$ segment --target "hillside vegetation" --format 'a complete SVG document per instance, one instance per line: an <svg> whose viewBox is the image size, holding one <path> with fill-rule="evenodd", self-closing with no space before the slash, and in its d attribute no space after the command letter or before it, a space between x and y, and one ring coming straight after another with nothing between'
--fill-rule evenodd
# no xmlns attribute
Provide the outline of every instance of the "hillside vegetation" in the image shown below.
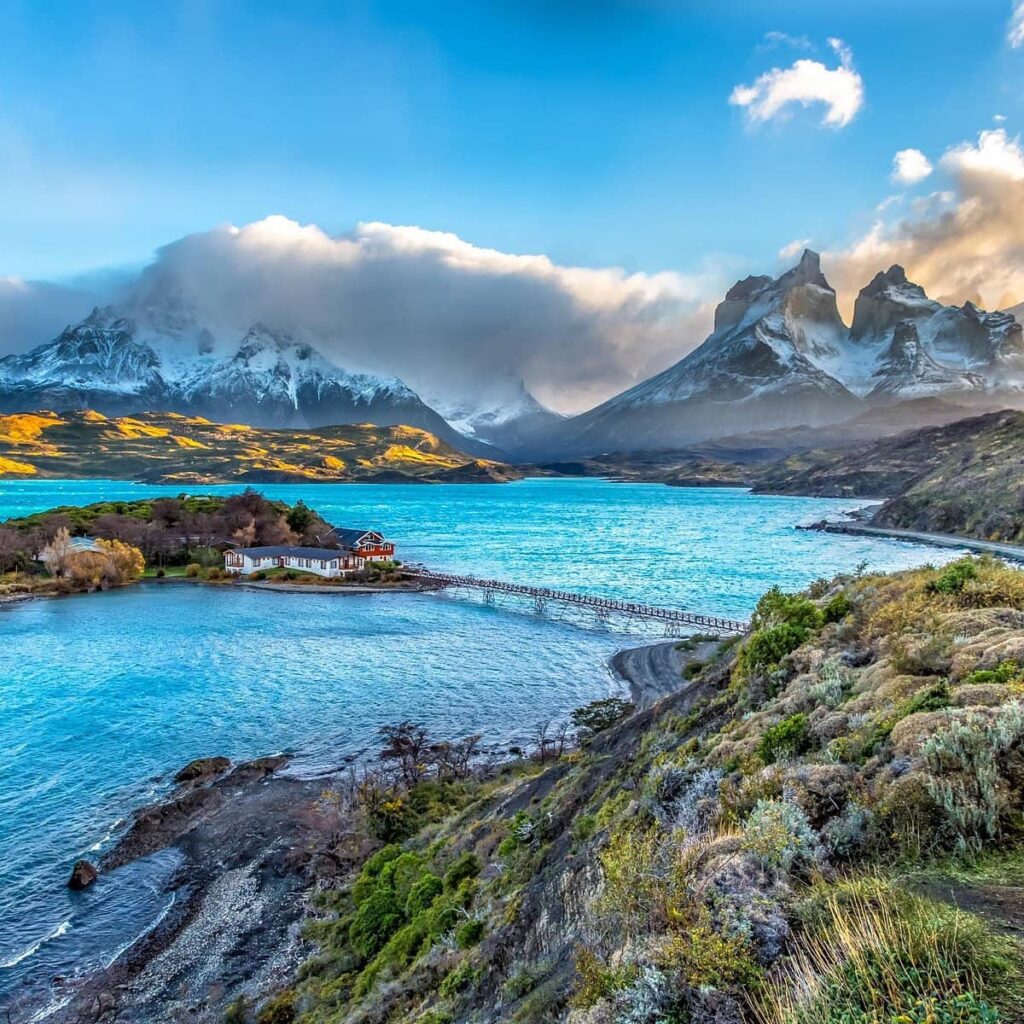
<svg viewBox="0 0 1024 1024"><path fill-rule="evenodd" d="M793 456L756 472L756 492L833 496L884 497L889 499L874 517L874 525L965 535L993 541L1024 541L1024 412L1004 411L901 434L847 452L819 451Z"/></svg>
<svg viewBox="0 0 1024 1024"><path fill-rule="evenodd" d="M498 482L520 476L510 467L465 455L425 430L406 426L347 425L304 430L270 430L238 424L218 424L205 419L169 413L152 413L110 418L93 411L58 413L46 412L0 416L0 476L84 478L95 477L192 484L226 481L334 482L345 481L439 481Z"/></svg>
<svg viewBox="0 0 1024 1024"><path fill-rule="evenodd" d="M292 984L255 1011L242 999L227 1019L310 1024L505 1021L529 1024L990 1024L1024 1020L1024 973L1022 969L1024 788L1024 574L982 558L888 576L853 576L815 584L806 594L767 593L745 638L724 645L679 692L648 711L627 716L608 703L578 715L584 745L547 766L523 762L474 783L443 768L451 759L408 726L393 733L387 755L402 767L388 788L368 780L358 789L359 824L338 829L326 850L333 864L352 866L324 882L306 933L317 950Z"/></svg>

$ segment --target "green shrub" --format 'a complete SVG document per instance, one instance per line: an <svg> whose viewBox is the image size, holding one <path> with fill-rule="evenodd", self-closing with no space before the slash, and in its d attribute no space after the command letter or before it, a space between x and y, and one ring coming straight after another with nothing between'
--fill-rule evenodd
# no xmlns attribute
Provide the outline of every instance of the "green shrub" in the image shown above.
<svg viewBox="0 0 1024 1024"><path fill-rule="evenodd" d="M475 945L480 940L483 935L485 926L482 920L474 918L464 922L455 929L455 940L460 949L467 949Z"/></svg>
<svg viewBox="0 0 1024 1024"><path fill-rule="evenodd" d="M900 708L901 718L917 713L935 711L947 708L950 703L950 696L948 684L945 679L917 693L907 700Z"/></svg>
<svg viewBox="0 0 1024 1024"><path fill-rule="evenodd" d="M359 907L349 928L349 940L352 947L360 956L367 960L371 958L381 950L390 938L404 922L402 908L393 891L379 886Z"/></svg>
<svg viewBox="0 0 1024 1024"><path fill-rule="evenodd" d="M481 867L480 859L471 851L467 851L455 859L449 866L444 875L444 888L450 891L456 889L466 879L472 878L479 874Z"/></svg>
<svg viewBox="0 0 1024 1024"><path fill-rule="evenodd" d="M949 564L927 587L930 592L950 595L960 593L967 582L977 579L978 573L975 561L970 558L964 558Z"/></svg>
<svg viewBox="0 0 1024 1024"><path fill-rule="evenodd" d="M771 764L779 758L799 755L810 749L811 741L807 715L799 712L766 729L757 747L757 752L766 764Z"/></svg>
<svg viewBox="0 0 1024 1024"><path fill-rule="evenodd" d="M473 964L470 960L466 960L448 974L440 983L439 992L442 997L449 998L469 987L476 984L482 973L481 969Z"/></svg>
<svg viewBox="0 0 1024 1024"><path fill-rule="evenodd" d="M223 1024L247 1024L250 1018L248 1001L244 995L240 995L232 1002L227 1007L223 1016Z"/></svg>
<svg viewBox="0 0 1024 1024"><path fill-rule="evenodd" d="M572 830L573 838L580 843L584 842L592 837L597 830L598 825L596 816L591 814L585 814L577 817L573 823Z"/></svg>
<svg viewBox="0 0 1024 1024"><path fill-rule="evenodd" d="M406 903L406 913L410 920L431 907L444 888L442 880L432 873L426 873L411 887Z"/></svg>
<svg viewBox="0 0 1024 1024"><path fill-rule="evenodd" d="M1009 685L1019 682L1024 674L1018 662L1014 660L1005 660L993 669L987 669L976 670L970 673L961 682L969 685L990 684Z"/></svg>
<svg viewBox="0 0 1024 1024"><path fill-rule="evenodd" d="M829 600L822 609L823 617L825 623L835 623L840 621L850 614L853 606L845 593L839 593Z"/></svg>

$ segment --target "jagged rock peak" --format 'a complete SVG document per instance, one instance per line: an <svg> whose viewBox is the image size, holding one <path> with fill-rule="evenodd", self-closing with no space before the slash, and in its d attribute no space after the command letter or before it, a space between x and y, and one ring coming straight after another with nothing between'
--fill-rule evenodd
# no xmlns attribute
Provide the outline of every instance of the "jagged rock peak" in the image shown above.
<svg viewBox="0 0 1024 1024"><path fill-rule="evenodd" d="M819 254L811 249L804 249L798 264L780 277L779 281L788 285L811 284L826 288L831 288L821 270Z"/></svg>

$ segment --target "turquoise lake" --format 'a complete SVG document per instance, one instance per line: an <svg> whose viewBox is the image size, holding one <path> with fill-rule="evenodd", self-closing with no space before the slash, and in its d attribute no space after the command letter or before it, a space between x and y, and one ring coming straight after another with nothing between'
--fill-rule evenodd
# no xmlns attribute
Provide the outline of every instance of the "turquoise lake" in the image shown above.
<svg viewBox="0 0 1024 1024"><path fill-rule="evenodd" d="M0 1003L106 962L165 911L169 897L162 886L175 864L167 853L111 873L85 893L72 894L64 887L71 864L80 856L98 857L130 811L166 791L169 775L193 757L214 754L243 758L284 750L297 754L292 771L317 774L373 750L376 729L407 717L421 721L440 737L480 731L493 746L525 741L536 722L564 719L573 707L619 690L605 663L615 650L658 637L605 629L584 617L573 623L534 616L528 606L497 606L438 595L290 595L178 584L147 584L102 594L0 607ZM757 496L735 489L685 489L562 478L501 485L260 485L268 497L305 501L336 525L379 528L398 545L398 557L437 568L745 619L769 585L792 589L865 563L886 570L948 560L957 553L885 540L798 531L794 527L855 506L857 502ZM181 488L94 480L0 482L0 519L60 505L181 492ZM239 487L208 487L202 491L227 493Z"/></svg>

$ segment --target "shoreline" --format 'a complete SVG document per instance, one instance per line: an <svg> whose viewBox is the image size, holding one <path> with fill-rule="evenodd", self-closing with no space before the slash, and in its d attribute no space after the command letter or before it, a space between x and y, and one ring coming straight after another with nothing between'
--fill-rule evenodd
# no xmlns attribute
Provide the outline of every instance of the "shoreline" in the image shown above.
<svg viewBox="0 0 1024 1024"><path fill-rule="evenodd" d="M614 676L628 686L632 700L639 710L643 710L683 688L688 683L683 674L686 666L692 663L705 661L717 648L721 640L698 641L692 648L686 650L684 638L619 650L606 662Z"/></svg>
<svg viewBox="0 0 1024 1024"><path fill-rule="evenodd" d="M955 535L874 526L852 522L838 522L825 520L819 523L796 527L798 529L837 534L874 536L934 547L960 549L997 555L1024 563L1024 546L983 540Z"/></svg>

